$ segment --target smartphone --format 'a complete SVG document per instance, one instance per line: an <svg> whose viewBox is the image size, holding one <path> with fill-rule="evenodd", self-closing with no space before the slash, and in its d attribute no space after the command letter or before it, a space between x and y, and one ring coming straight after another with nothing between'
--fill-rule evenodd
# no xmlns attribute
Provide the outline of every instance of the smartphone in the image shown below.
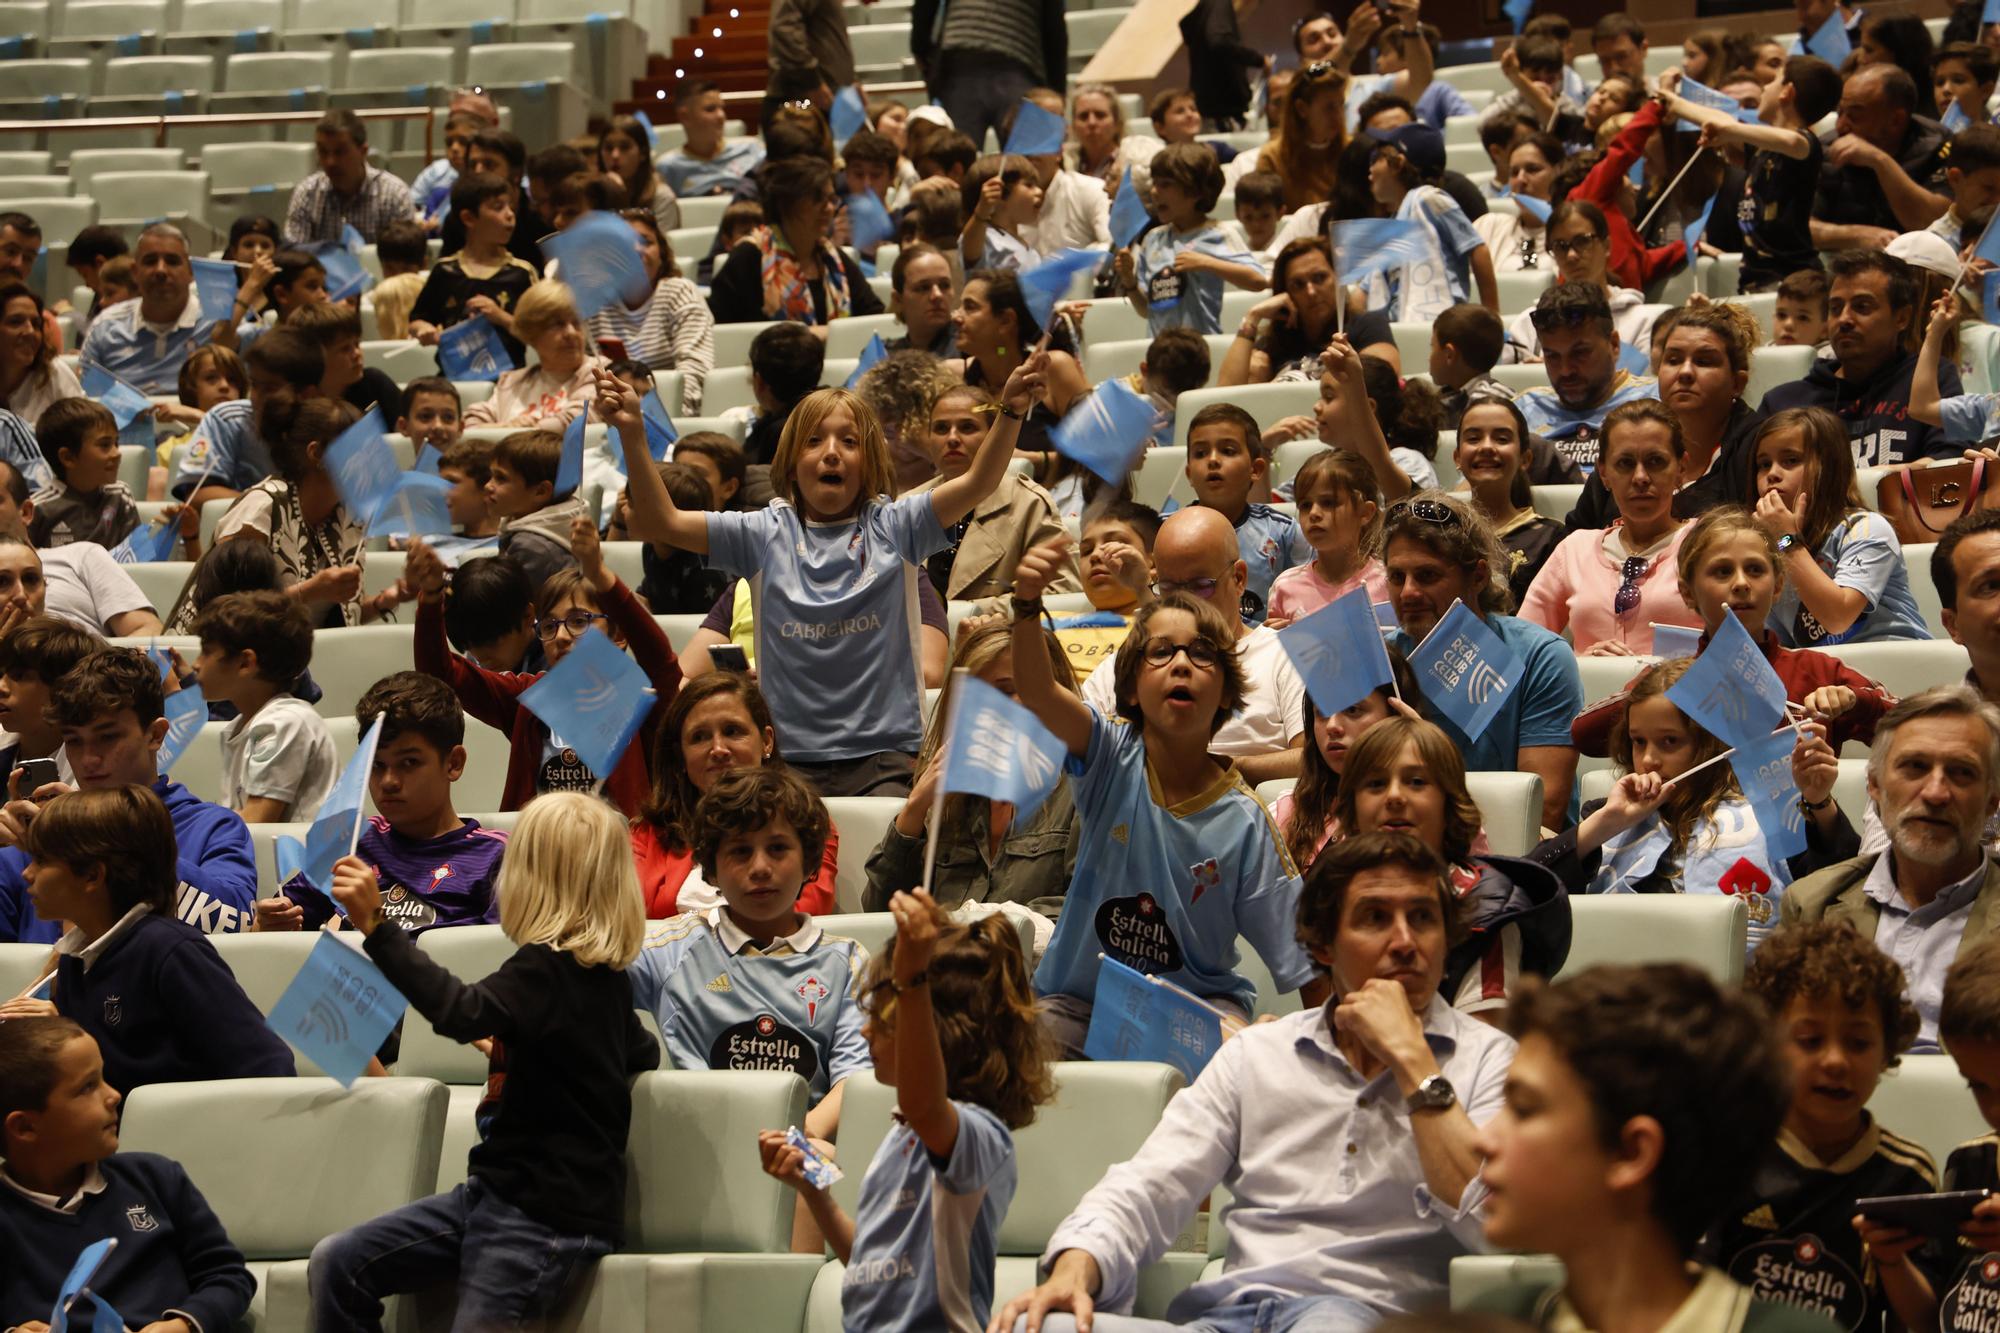
<svg viewBox="0 0 2000 1333"><path fill-rule="evenodd" d="M1858 1214L1942 1240L1956 1240L1959 1227L1971 1217L1975 1206L1990 1196L1992 1192L1984 1189L1962 1191L1863 1198L1855 1200L1854 1211Z"/></svg>
<svg viewBox="0 0 2000 1333"><path fill-rule="evenodd" d="M598 348L603 356L615 361L629 359L626 347L621 339L614 337L604 337L597 339Z"/></svg>
<svg viewBox="0 0 2000 1333"><path fill-rule="evenodd" d="M747 655L742 647L734 644L713 645L708 649L711 664L714 669L742 673L747 673L749 669Z"/></svg>
<svg viewBox="0 0 2000 1333"><path fill-rule="evenodd" d="M20 776L18 790L23 798L29 797L41 787L60 780L56 761L52 758L24 760L19 766Z"/></svg>

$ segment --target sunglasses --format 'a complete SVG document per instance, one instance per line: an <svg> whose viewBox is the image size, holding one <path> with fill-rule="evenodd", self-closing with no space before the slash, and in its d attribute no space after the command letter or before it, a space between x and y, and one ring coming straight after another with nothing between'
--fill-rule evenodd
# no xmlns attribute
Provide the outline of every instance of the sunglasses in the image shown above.
<svg viewBox="0 0 2000 1333"><path fill-rule="evenodd" d="M1638 604L1641 594L1639 581L1647 571L1650 561L1643 557L1631 556L1622 561L1621 582L1614 599L1614 612L1619 615L1629 614Z"/></svg>
<svg viewBox="0 0 2000 1333"><path fill-rule="evenodd" d="M1427 499L1400 500L1391 505L1387 512L1386 521L1393 522L1404 514L1408 514L1422 521L1441 526L1459 526L1461 521L1457 512L1450 506L1440 501Z"/></svg>

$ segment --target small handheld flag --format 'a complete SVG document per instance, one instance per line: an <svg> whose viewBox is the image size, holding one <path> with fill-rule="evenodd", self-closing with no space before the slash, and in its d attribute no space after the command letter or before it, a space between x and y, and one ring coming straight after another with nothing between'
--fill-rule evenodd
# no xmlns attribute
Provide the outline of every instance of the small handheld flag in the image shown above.
<svg viewBox="0 0 2000 1333"><path fill-rule="evenodd" d="M1532 12L1534 0L1502 0L1502 10L1511 23L1513 32L1518 36L1523 30L1526 22Z"/></svg>
<svg viewBox="0 0 2000 1333"><path fill-rule="evenodd" d="M679 433L656 389L648 392L642 400L642 410L649 451L655 462L664 461L679 438Z"/></svg>
<svg viewBox="0 0 2000 1333"><path fill-rule="evenodd" d="M855 389L867 371L882 360L887 354L886 345L879 334L872 336L859 357L856 368L847 379L844 386L850 390Z"/></svg>
<svg viewBox="0 0 2000 1333"><path fill-rule="evenodd" d="M896 226L882 203L871 190L845 195L845 205L851 228L852 244L857 250L872 251L884 243L894 240L898 234Z"/></svg>
<svg viewBox="0 0 2000 1333"><path fill-rule="evenodd" d="M378 406L371 409L324 448L322 460L349 514L366 524L396 487L401 471L395 452L386 439L387 432Z"/></svg>
<svg viewBox="0 0 2000 1333"><path fill-rule="evenodd" d="M236 267L233 262L194 257L191 262L202 320L212 322L222 322L232 319L239 286Z"/></svg>
<svg viewBox="0 0 2000 1333"><path fill-rule="evenodd" d="M433 537L451 534L453 528L447 498L454 485L436 475L417 471L400 473L393 488L367 521L367 534L372 537Z"/></svg>
<svg viewBox="0 0 2000 1333"><path fill-rule="evenodd" d="M1804 42L1807 52L1838 68L1852 52L1852 45L1846 29L1841 8L1835 4L1824 23Z"/></svg>
<svg viewBox="0 0 2000 1333"><path fill-rule="evenodd" d="M836 146L842 145L867 124L866 108L860 91L855 85L850 84L841 88L834 98L829 118L831 131L836 141Z"/></svg>
<svg viewBox="0 0 2000 1333"><path fill-rule="evenodd" d="M1338 222L1331 228L1338 269L1342 281L1357 281L1377 273L1428 257L1429 246L1423 229L1416 222L1387 218L1365 218Z"/></svg>
<svg viewBox="0 0 2000 1333"><path fill-rule="evenodd" d="M267 1026L337 1081L350 1088L408 1008L406 999L358 947L341 938L341 932L321 931L303 966L267 1016Z"/></svg>
<svg viewBox="0 0 2000 1333"><path fill-rule="evenodd" d="M364 807L368 792L368 782L381 732L381 718L377 718L363 736L354 756L345 765L309 829L303 845L292 839L286 856L295 858L296 873L313 887L330 897L333 867L342 857L353 854L364 819Z"/></svg>
<svg viewBox="0 0 2000 1333"><path fill-rule="evenodd" d="M455 381L493 381L512 366L511 357L493 325L481 316L459 322L439 334L438 355L440 366L447 377Z"/></svg>
<svg viewBox="0 0 2000 1333"><path fill-rule="evenodd" d="M521 703L539 718L600 778L608 777L656 701L647 675L599 629L587 630L560 662L520 696Z"/></svg>
<svg viewBox="0 0 2000 1333"><path fill-rule="evenodd" d="M1468 738L1482 734L1519 683L1523 669L1519 659L1500 637L1462 602L1456 602L1426 638L1409 656L1410 665L1423 688L1424 697Z"/></svg>
<svg viewBox="0 0 2000 1333"><path fill-rule="evenodd" d="M1510 189L1502 192L1500 197L1512 200L1523 214L1533 217L1542 223L1546 224L1554 208L1548 201L1529 195L1520 194Z"/></svg>
<svg viewBox="0 0 2000 1333"><path fill-rule="evenodd" d="M1078 273L1094 269L1105 257L1105 250L1068 248L1048 257L1038 264L1017 274L1023 297L1038 325L1046 330L1053 315L1055 303L1065 295L1072 279Z"/></svg>
<svg viewBox="0 0 2000 1333"><path fill-rule="evenodd" d="M1151 219L1133 179L1131 167L1127 165L1112 204L1109 223L1114 247L1121 249L1129 247L1144 233Z"/></svg>
<svg viewBox="0 0 2000 1333"><path fill-rule="evenodd" d="M1061 151L1066 130L1062 117L1024 98L1018 105L1013 124L1003 149L1003 153L1033 156L1056 154Z"/></svg>
<svg viewBox="0 0 2000 1333"><path fill-rule="evenodd" d="M1744 795L1755 811L1768 848L1777 856L1786 859L1806 850L1808 840L1800 807L1801 795L1793 774L1792 759L1798 736L1794 727L1783 727L1748 745L1736 744L1729 760Z"/></svg>
<svg viewBox="0 0 2000 1333"><path fill-rule="evenodd" d="M1175 984L1147 975L1102 954L1085 1048L1087 1058L1098 1061L1149 1061L1174 1065L1190 1083L1199 1075L1224 1041L1223 1014Z"/></svg>
<svg viewBox="0 0 2000 1333"><path fill-rule="evenodd" d="M1689 658L1696 656L1699 650L1700 629L1690 627L1652 623L1654 654L1664 659Z"/></svg>
<svg viewBox="0 0 2000 1333"><path fill-rule="evenodd" d="M1083 403L1073 407L1049 435L1054 449L1082 464L1115 487L1124 480L1157 427L1158 416L1152 405L1117 378L1100 383Z"/></svg>
<svg viewBox="0 0 2000 1333"><path fill-rule="evenodd" d="M107 1238L90 1243L82 1249L61 1284L49 1322L51 1333L61 1333L68 1328L68 1316L76 1298L89 1290L89 1283L118 1244L117 1238Z"/></svg>
<svg viewBox="0 0 2000 1333"><path fill-rule="evenodd" d="M539 242L544 252L559 261L561 279L571 287L578 311L586 320L614 302L633 302L645 297L647 279L637 236L631 225L610 212L595 211L586 213L567 228Z"/></svg>
<svg viewBox="0 0 2000 1333"><path fill-rule="evenodd" d="M163 520L151 523L140 523L110 552L115 562L122 564L144 564L171 560L174 549L180 539L180 527L177 520Z"/></svg>
<svg viewBox="0 0 2000 1333"><path fill-rule="evenodd" d="M164 711L169 727L157 753L157 773L161 776L168 776L173 765L196 739L209 719L206 701L198 686L186 686L166 697Z"/></svg>
<svg viewBox="0 0 2000 1333"><path fill-rule="evenodd" d="M1323 716L1333 716L1353 706L1380 687L1393 684L1393 673L1366 587L1359 587L1277 632L1278 639L1303 682L1316 710Z"/></svg>
<svg viewBox="0 0 2000 1333"><path fill-rule="evenodd" d="M1016 827L1032 815L1060 779L1069 754L1063 743L1028 709L975 676L965 675L956 682L958 695L945 755L944 790L978 795L1014 805Z"/></svg>
<svg viewBox="0 0 2000 1333"><path fill-rule="evenodd" d="M1692 666L1666 692L1670 701L1693 721L1731 746L1750 747L1762 740L1785 717L1786 691L1782 682L1735 615L1728 613Z"/></svg>
<svg viewBox="0 0 2000 1333"><path fill-rule="evenodd" d="M553 493L559 497L573 495L582 484L587 411L578 411L572 418L564 432L558 470Z"/></svg>
<svg viewBox="0 0 2000 1333"><path fill-rule="evenodd" d="M151 412L151 400L140 390L93 363L85 363L82 367L80 381L85 393L111 412L115 424L121 433L138 418Z"/></svg>

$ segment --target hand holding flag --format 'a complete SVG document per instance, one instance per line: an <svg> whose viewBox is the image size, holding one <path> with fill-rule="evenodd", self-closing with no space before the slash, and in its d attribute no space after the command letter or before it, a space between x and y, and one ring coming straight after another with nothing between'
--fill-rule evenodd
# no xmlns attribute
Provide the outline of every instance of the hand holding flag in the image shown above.
<svg viewBox="0 0 2000 1333"><path fill-rule="evenodd" d="M1061 153L1066 127L1061 116L1045 109L1031 100L1023 99L1018 105L1013 123L1003 149L1004 154L1034 157Z"/></svg>
<svg viewBox="0 0 2000 1333"><path fill-rule="evenodd" d="M533 713L600 779L608 777L655 703L656 695L646 674L599 629L589 628L559 663L520 696L521 703Z"/></svg>
<svg viewBox="0 0 2000 1333"><path fill-rule="evenodd" d="M321 931L304 965L265 1019L269 1027L333 1078L349 1088L364 1073L370 1060L407 1009L407 1001L359 947L343 938L348 932ZM340 874L361 864L350 857L341 864ZM396 930L399 926L383 923L374 928ZM372 881L373 872L360 867Z"/></svg>
<svg viewBox="0 0 2000 1333"><path fill-rule="evenodd" d="M1734 614L1727 614L1694 664L1667 690L1667 698L1693 721L1731 746L1742 747L1755 746L1785 717L1786 689L1756 644Z"/></svg>
<svg viewBox="0 0 2000 1333"><path fill-rule="evenodd" d="M461 321L440 333L437 342L440 367L448 378L457 381L493 381L512 366L512 359L494 327L482 316Z"/></svg>
<svg viewBox="0 0 2000 1333"><path fill-rule="evenodd" d="M1454 602L1453 606L1409 656L1409 665L1423 688L1425 698L1469 738L1482 734L1520 682L1524 666L1508 645L1462 602Z"/></svg>
<svg viewBox="0 0 2000 1333"><path fill-rule="evenodd" d="M1020 272L1017 279L1024 299L1037 323L1046 332L1050 325L1056 302L1066 294L1072 279L1077 273L1092 270L1105 258L1106 250L1067 248Z"/></svg>
<svg viewBox="0 0 2000 1333"><path fill-rule="evenodd" d="M1027 708L969 673L959 677L944 758L943 791L975 794L1015 806L1014 826L1029 818L1059 781L1068 755L1066 746Z"/></svg>

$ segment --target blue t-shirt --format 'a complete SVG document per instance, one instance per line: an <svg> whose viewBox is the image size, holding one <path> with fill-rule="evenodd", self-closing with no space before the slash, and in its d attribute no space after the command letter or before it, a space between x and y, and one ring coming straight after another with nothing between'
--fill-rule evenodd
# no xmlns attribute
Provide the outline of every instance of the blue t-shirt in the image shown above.
<svg viewBox="0 0 2000 1333"><path fill-rule="evenodd" d="M1975 445L2000 435L2000 394L1986 393L1971 393L1940 398L1939 406L1942 432L1947 443Z"/></svg>
<svg viewBox="0 0 2000 1333"><path fill-rule="evenodd" d="M682 148L660 154L655 161L656 170L679 198L729 193L764 159L764 148L759 140L740 140L725 143L715 159L707 160L692 157Z"/></svg>
<svg viewBox="0 0 2000 1333"><path fill-rule="evenodd" d="M180 451L171 490L177 498L185 500L203 483L241 491L274 474L276 469L268 448L255 427L253 411L247 398L222 403L209 410L197 425L186 447Z"/></svg>
<svg viewBox="0 0 2000 1333"><path fill-rule="evenodd" d="M1468 736L1453 722L1426 703L1423 714L1443 729L1461 751L1468 771L1503 772L1519 770L1518 750L1533 746L1572 746L1571 722L1583 711L1583 692L1575 655L1568 642L1544 627L1513 616L1486 615L1483 623L1523 662L1523 674L1516 687L1508 691L1498 712L1477 739ZM1406 656L1414 649L1415 642L1399 629L1392 640Z"/></svg>
<svg viewBox="0 0 2000 1333"><path fill-rule="evenodd" d="M957 1100L958 1135L949 1160L934 1158L911 1127L897 1122L883 1141L865 1173L857 1202L854 1241L841 1289L843 1328L850 1333L978 1333L986 1327L993 1300L998 1231L1018 1184L1012 1133L989 1110Z"/></svg>
<svg viewBox="0 0 2000 1333"><path fill-rule="evenodd" d="M862 1030L864 1015L859 989L868 964L867 951L855 940L831 936L807 922L813 937L801 953L778 941L761 953L751 944L732 954L713 918L724 910L717 908L708 913L679 915L651 925L640 953L628 970L636 1006L653 1012L673 1066L681 1069L780 1070L797 1074L808 1084L810 1104L816 1105L833 1086L854 1073L872 1068L872 1057Z"/></svg>
<svg viewBox="0 0 2000 1333"><path fill-rule="evenodd" d="M1255 986L1236 972L1238 936L1250 940L1282 991L1297 990L1315 971L1295 934L1300 880L1269 813L1232 768L1204 794L1173 808L1160 805L1140 729L1121 721L1108 721L1093 708L1091 740L1081 764L1071 761L1072 789L1084 831L1064 909L1034 979L1037 992L1094 1001L1101 954L1172 982L1201 997L1221 996L1247 1008L1255 1006Z"/></svg>
<svg viewBox="0 0 2000 1333"><path fill-rule="evenodd" d="M1187 327L1205 335L1220 333L1224 278L1213 272L1177 272L1173 265L1180 250L1193 250L1230 263L1243 264L1262 270L1265 266L1214 223L1206 222L1184 233L1162 225L1146 233L1135 255L1136 283L1148 301L1149 334L1156 336L1168 328Z"/></svg>
<svg viewBox="0 0 2000 1333"><path fill-rule="evenodd" d="M1430 254L1371 275L1364 290L1369 310L1388 310L1393 321L1428 322L1453 305L1473 300L1470 255L1485 243L1454 199L1438 187L1421 185L1406 192L1395 215L1398 220L1417 223L1428 234Z"/></svg>
<svg viewBox="0 0 2000 1333"><path fill-rule="evenodd" d="M1844 633L1829 634L1801 604L1795 581L1787 579L1774 601L1766 623L1786 648L1823 648L1838 644L1895 639L1928 639L1932 637L1914 600L1900 542L1887 519L1870 511L1856 511L1836 526L1815 553L1815 560L1837 585L1862 593L1867 604L1859 619Z"/></svg>
<svg viewBox="0 0 2000 1333"><path fill-rule="evenodd" d="M747 580L755 609L756 658L765 692L787 758L808 763L847 760L891 751L915 754L921 745L923 689L917 587L921 562L948 545L949 536L939 522L930 493L866 501L855 518L829 523L809 521L790 503L778 499L759 511L706 514L710 564Z"/></svg>
<svg viewBox="0 0 2000 1333"><path fill-rule="evenodd" d="M1658 380L1620 369L1613 378L1611 391L1603 402L1582 410L1565 407L1552 386L1535 387L1520 393L1514 400L1532 433L1550 441L1559 456L1575 464L1587 477L1595 471L1603 419L1614 408L1630 402L1658 398Z"/></svg>
<svg viewBox="0 0 2000 1333"><path fill-rule="evenodd" d="M1254 503L1249 505L1235 526L1241 556L1247 567L1244 621L1252 625L1262 624L1266 617L1271 586L1278 575L1295 566L1313 561L1317 557L1294 517L1268 505Z"/></svg>

